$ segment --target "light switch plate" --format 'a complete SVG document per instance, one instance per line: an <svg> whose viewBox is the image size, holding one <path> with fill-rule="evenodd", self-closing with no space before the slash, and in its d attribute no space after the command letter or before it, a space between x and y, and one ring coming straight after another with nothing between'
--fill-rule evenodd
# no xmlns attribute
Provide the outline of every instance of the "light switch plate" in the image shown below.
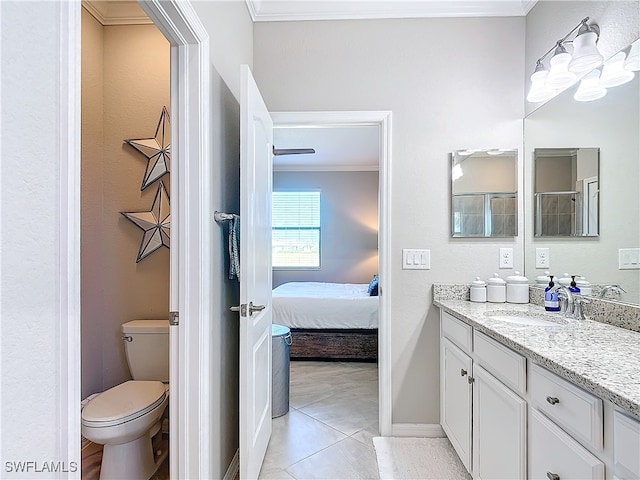
<svg viewBox="0 0 640 480"><path fill-rule="evenodd" d="M626 248L624 249L619 249L619 269L640 269L640 248Z"/></svg>
<svg viewBox="0 0 640 480"><path fill-rule="evenodd" d="M536 248L536 268L549 268L550 264L549 253L549 248Z"/></svg>
<svg viewBox="0 0 640 480"><path fill-rule="evenodd" d="M513 268L513 248L500 248L499 255L499 269L508 269Z"/></svg>
<svg viewBox="0 0 640 480"><path fill-rule="evenodd" d="M430 250L426 249L403 249L403 269L412 269L427 270L431 268L430 263Z"/></svg>

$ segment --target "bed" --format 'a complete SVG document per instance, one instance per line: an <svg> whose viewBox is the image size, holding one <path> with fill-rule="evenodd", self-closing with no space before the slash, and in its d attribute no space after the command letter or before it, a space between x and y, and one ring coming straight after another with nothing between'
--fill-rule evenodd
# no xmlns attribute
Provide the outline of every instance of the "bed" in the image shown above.
<svg viewBox="0 0 640 480"><path fill-rule="evenodd" d="M377 358L378 340L378 296L371 296L368 292L369 284L352 284L309 282L290 282L279 286L273 290L273 323L290 327L292 335L291 360L339 360L375 362Z"/></svg>

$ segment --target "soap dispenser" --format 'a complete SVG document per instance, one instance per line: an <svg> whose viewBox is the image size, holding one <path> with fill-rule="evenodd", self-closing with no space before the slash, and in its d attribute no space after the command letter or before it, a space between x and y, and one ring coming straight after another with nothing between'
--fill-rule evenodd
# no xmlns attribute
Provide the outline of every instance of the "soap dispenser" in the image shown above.
<svg viewBox="0 0 640 480"><path fill-rule="evenodd" d="M571 280L569 288L569 291L574 295L580 295L581 291L579 287L578 288L575 279L576 275L571 275Z"/></svg>
<svg viewBox="0 0 640 480"><path fill-rule="evenodd" d="M548 311L556 312L560 311L560 306L558 294L553 288L555 285L553 281L553 275L550 275L550 280L548 285L545 289L544 302L545 310Z"/></svg>

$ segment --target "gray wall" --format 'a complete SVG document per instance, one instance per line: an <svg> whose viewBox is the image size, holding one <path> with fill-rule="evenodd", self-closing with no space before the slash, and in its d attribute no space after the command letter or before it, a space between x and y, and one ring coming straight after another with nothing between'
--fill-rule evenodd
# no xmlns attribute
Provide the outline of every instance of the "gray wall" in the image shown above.
<svg viewBox="0 0 640 480"><path fill-rule="evenodd" d="M273 172L273 190L312 189L321 189L321 268L317 270L273 270L273 287L292 281L305 281L351 283L368 283L377 271L378 259L377 243L378 221L378 172L357 172L342 171L338 172Z"/></svg>
<svg viewBox="0 0 640 480"><path fill-rule="evenodd" d="M435 282L468 282L478 275L488 277L497 269L499 246L514 246L516 265L522 265L522 248L519 240L507 239L497 242L451 239L449 210L450 174L449 152L463 148L522 148L524 18L425 19L257 23L254 27L254 74L268 107L271 111L306 110L389 110L393 112L391 273L393 310L391 315L393 424L439 424L439 316L431 301L431 285ZM401 248L431 248L432 269L427 271L401 270Z"/></svg>

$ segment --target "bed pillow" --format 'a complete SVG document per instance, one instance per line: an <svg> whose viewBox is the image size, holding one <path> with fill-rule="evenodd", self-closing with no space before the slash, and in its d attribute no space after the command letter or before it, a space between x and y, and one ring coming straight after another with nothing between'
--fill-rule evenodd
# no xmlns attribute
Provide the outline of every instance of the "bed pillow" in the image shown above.
<svg viewBox="0 0 640 480"><path fill-rule="evenodd" d="M373 277L369 284L368 290L368 294L371 296L378 296L378 276L377 274L373 276Z"/></svg>

